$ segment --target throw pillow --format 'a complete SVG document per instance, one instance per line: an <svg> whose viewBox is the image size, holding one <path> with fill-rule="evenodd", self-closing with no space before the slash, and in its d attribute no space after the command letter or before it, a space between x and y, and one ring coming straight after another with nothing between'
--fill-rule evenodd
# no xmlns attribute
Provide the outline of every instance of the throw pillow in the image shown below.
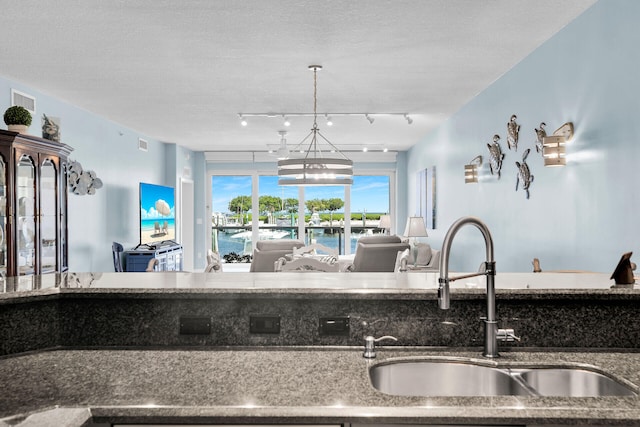
<svg viewBox="0 0 640 427"><path fill-rule="evenodd" d="M428 265L432 257L432 253L431 248L429 244L421 243L416 244L417 256L416 264L420 266Z"/></svg>

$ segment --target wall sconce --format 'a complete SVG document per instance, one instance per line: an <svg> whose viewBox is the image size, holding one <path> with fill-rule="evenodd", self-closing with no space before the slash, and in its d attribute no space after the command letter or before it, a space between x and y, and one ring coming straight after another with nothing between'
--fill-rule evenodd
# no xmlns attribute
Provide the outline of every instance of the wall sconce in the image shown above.
<svg viewBox="0 0 640 427"><path fill-rule="evenodd" d="M470 183L478 183L478 167L482 165L482 156L478 155L467 164L464 166L465 174L465 184Z"/></svg>
<svg viewBox="0 0 640 427"><path fill-rule="evenodd" d="M544 166L566 166L566 144L573 136L574 131L572 122L567 122L559 128L550 136L543 137L542 142L543 146L542 149L544 161Z"/></svg>

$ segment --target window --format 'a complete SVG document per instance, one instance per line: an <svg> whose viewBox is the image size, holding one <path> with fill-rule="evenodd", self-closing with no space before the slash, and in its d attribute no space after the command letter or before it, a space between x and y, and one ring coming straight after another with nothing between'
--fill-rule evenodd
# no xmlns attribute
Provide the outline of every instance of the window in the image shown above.
<svg viewBox="0 0 640 427"><path fill-rule="evenodd" d="M211 175L212 232L211 249L220 253L223 257L233 252L239 256L249 256L253 249L252 241L257 234L253 232L252 224L258 224L257 239L301 238L307 243L320 243L328 247L337 248L341 254L354 253L359 237L385 232L377 227L382 214L392 214L392 174L356 175L352 186L347 189L343 186L304 187L300 194L297 186L278 186L276 175L260 175L254 172L246 175Z"/></svg>
<svg viewBox="0 0 640 427"><path fill-rule="evenodd" d="M251 253L251 248L252 192L252 176L211 176L212 215L211 222L212 228L211 249L223 255L233 253L241 256L247 253Z"/></svg>

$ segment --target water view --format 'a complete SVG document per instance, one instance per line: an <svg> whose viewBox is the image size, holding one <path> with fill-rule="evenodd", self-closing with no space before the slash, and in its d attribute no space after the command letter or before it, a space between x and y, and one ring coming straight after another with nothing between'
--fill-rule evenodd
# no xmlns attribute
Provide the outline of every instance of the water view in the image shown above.
<svg viewBox="0 0 640 427"><path fill-rule="evenodd" d="M248 254L252 254L251 237L251 230L242 231L242 229L232 230L218 230L214 229L214 247L216 243L215 233L217 232L217 250L222 256L233 252L239 255ZM326 233L319 230L309 229L305 240L308 244L311 239L315 242L331 248L339 248L339 253L345 254L344 243L345 237L343 231L331 233ZM295 231L278 229L273 231L267 229L267 233L274 233L265 237L264 231L261 231L261 238L293 239L297 239L297 227ZM354 253L357 243L358 238L364 235L368 235L383 231L376 228L368 228L361 231L356 231L352 230L352 235L350 241L350 253Z"/></svg>
<svg viewBox="0 0 640 427"><path fill-rule="evenodd" d="M260 239L297 239L297 221L302 220L306 225L306 235L300 238L308 244L314 242L333 248L337 248L341 254L346 254L344 230L342 226L345 217L351 217L351 236L346 243L353 254L359 237L385 231L377 228L381 215L389 213L390 197L390 176L354 176L354 182L349 193L341 186L304 187L301 195L296 186L279 186L277 176L258 176L257 189L253 187L254 177L248 176L211 176L212 204L212 249L223 255L233 252L240 255L252 253L252 233L248 226L253 222L254 215L258 215L260 226ZM351 207L350 212L344 210L345 205ZM257 196L258 202L256 206L252 205ZM302 207L299 198L302 197ZM299 211L303 206L304 212Z"/></svg>

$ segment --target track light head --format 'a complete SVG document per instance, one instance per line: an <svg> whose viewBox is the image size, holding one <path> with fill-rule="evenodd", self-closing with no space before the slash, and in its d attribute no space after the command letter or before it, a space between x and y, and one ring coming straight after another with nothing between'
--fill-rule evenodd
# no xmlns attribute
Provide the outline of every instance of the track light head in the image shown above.
<svg viewBox="0 0 640 427"><path fill-rule="evenodd" d="M287 144L285 136L287 135L287 131L281 131L283 130L277 132L280 136L280 146L278 150L277 151L277 156L278 160L281 160L288 159L290 155L290 152L287 146Z"/></svg>
<svg viewBox="0 0 640 427"><path fill-rule="evenodd" d="M332 118L327 114L325 114L326 120L326 122L327 126L331 126L333 125Z"/></svg>
<svg viewBox="0 0 640 427"><path fill-rule="evenodd" d="M289 117L283 116L283 122L284 126L289 127L290 125L291 124L289 119L287 118Z"/></svg>
<svg viewBox="0 0 640 427"><path fill-rule="evenodd" d="M404 114L404 117L407 121L409 125L413 123L413 119L406 114Z"/></svg>
<svg viewBox="0 0 640 427"><path fill-rule="evenodd" d="M240 122L241 125L243 126L247 126L248 124L247 120L244 118L242 114L239 114Z"/></svg>
<svg viewBox="0 0 640 427"><path fill-rule="evenodd" d="M375 119L374 118L369 116L369 114L365 114L365 118L369 121L370 124L374 124L373 123Z"/></svg>

